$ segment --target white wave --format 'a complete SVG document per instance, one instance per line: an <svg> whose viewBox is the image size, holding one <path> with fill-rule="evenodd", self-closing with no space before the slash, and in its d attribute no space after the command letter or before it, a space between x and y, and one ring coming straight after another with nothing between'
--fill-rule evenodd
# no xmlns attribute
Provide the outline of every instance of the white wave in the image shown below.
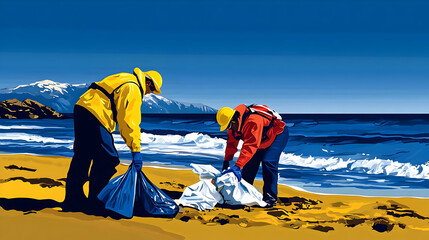
<svg viewBox="0 0 429 240"><path fill-rule="evenodd" d="M362 171L368 174L381 174L395 176L400 176L410 178L429 179L429 162L418 165L413 165L410 163L402 163L388 159L387 160L374 158L375 159L351 159L345 160L341 158L332 157L328 158L308 156L310 157L304 157L288 153L282 153L279 164L306 167L328 171L343 169L347 171Z"/></svg>
<svg viewBox="0 0 429 240"><path fill-rule="evenodd" d="M417 165L413 165L409 163L401 163L396 161L390 160L384 160L375 158L371 160L364 159L366 160L357 160L352 164L350 168L351 170L358 169L367 169L367 174L381 174L397 176L401 176L410 178L414 178L429 179L429 162L423 164Z"/></svg>
<svg viewBox="0 0 429 240"><path fill-rule="evenodd" d="M429 179L429 163L418 165L413 165L409 163L401 163L393 160L373 159L344 159L337 157L330 157L328 158L311 156L307 157L290 153L282 153L280 159L280 164L313 168L323 171L331 171L335 170L354 171L364 172L368 174L380 174L412 178ZM218 158L223 158L225 152L226 140L194 132L184 136L178 135L157 135L146 133L141 133L142 147L142 151L148 154L167 154L181 156L200 156ZM119 134L114 134L115 144L119 151L130 151ZM240 141L237 152L235 157L239 157L242 141ZM361 156L368 156L368 153Z"/></svg>
<svg viewBox="0 0 429 240"><path fill-rule="evenodd" d="M307 167L326 170L326 171L330 171L345 168L347 168L348 164L353 162L353 160L348 159L350 160L344 161L343 159L339 158L332 157L325 159L327 158L316 158L312 156L306 157L304 157L290 153L282 153L281 157L280 158L280 164Z"/></svg>
<svg viewBox="0 0 429 240"><path fill-rule="evenodd" d="M307 157L290 153L282 153L280 159L280 164L313 168L323 171L331 171L336 170L364 172L368 174L379 174L421 179L429 179L429 161L425 164L415 165L408 163L402 163L388 159L386 160L374 158L375 159L349 159L345 160L337 157L330 157L328 158L311 156ZM207 158L222 159L225 152L226 140L194 132L184 136L178 135L157 135L146 133L141 133L142 152L149 154L166 154L180 156L201 156ZM4 143L13 144L17 141L24 141L30 143L44 143L43 147L51 147L49 148L62 147L73 148L73 140L66 140L32 134L22 133L2 133L0 136L0 146ZM115 145L118 151L130 151L119 134L114 134ZM239 156L242 142L240 142L235 158ZM363 154L362 157L368 156Z"/></svg>
<svg viewBox="0 0 429 240"><path fill-rule="evenodd" d="M16 130L14 129L23 130L28 130L35 129L33 130L48 129L54 129L63 128L61 127L45 127L29 125L18 125L4 126L0 125L0 130Z"/></svg>
<svg viewBox="0 0 429 240"><path fill-rule="evenodd" d="M194 132L184 135L186 136L176 135L157 135L146 133L141 134L142 151L146 153L151 153L155 154L159 153L164 154L172 154L184 156L189 155L203 155L207 157L211 156L218 158L224 155L226 144L226 140L219 138L213 138L204 134ZM122 138L119 134L114 134L115 145L118 151L129 151L129 149Z"/></svg>
<svg viewBox="0 0 429 240"><path fill-rule="evenodd" d="M57 139L49 137L45 137L38 135L23 133L4 133L0 134L0 140L24 141L29 142L48 143L67 144L71 143L74 141L72 140L65 140Z"/></svg>

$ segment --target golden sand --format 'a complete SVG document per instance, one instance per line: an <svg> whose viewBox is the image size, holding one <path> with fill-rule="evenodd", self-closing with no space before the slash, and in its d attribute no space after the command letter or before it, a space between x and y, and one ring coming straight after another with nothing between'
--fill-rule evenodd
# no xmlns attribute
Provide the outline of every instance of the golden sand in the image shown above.
<svg viewBox="0 0 429 240"><path fill-rule="evenodd" d="M274 208L240 207L234 208L225 206L202 212L191 208L182 208L178 215L171 219L134 217L130 219L116 219L79 213L62 212L60 205L64 198L66 175L71 158L24 155L0 155L0 239L123 239L127 237L134 239L259 239L269 238L290 239L409 239L415 240L429 239L429 199L346 196L338 195L321 195L298 191L286 186L279 186L279 198L281 202ZM174 198L179 198L185 187L200 181L191 170L179 170L145 167L142 169L150 180ZM126 172L127 166L119 165L117 175ZM256 181L255 186L261 190L262 183Z"/></svg>

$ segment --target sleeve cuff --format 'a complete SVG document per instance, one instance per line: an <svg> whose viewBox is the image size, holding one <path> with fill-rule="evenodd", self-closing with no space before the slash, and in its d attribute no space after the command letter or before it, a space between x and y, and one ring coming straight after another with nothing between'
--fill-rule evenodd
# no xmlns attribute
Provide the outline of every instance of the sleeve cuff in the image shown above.
<svg viewBox="0 0 429 240"><path fill-rule="evenodd" d="M131 149L132 152L141 152L141 147L137 146L133 147Z"/></svg>

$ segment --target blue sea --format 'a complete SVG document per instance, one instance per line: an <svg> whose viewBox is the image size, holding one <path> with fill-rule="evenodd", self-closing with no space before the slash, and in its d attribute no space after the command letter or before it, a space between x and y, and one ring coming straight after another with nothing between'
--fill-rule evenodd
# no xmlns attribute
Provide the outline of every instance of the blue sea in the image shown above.
<svg viewBox="0 0 429 240"><path fill-rule="evenodd" d="M354 195L404 197L404 196L429 198L429 115L408 114L288 114L282 116L287 123L290 133L289 141L281 156L279 168L280 174L280 183L298 189L316 193ZM226 142L226 132L220 132L214 114L143 114L142 119L142 154L146 164L170 167L190 167L190 163L210 164L220 169L222 164ZM16 120L0 119L0 154L24 153L72 157L73 153L73 119L51 120ZM115 144L123 163L129 163L131 159L130 151L118 133L114 133ZM263 179L260 171L257 178Z"/></svg>

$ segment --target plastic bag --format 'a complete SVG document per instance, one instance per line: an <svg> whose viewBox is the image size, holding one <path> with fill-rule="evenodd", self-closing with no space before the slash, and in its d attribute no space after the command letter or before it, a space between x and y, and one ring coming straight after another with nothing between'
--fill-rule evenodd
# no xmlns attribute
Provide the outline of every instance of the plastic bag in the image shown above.
<svg viewBox="0 0 429 240"><path fill-rule="evenodd" d="M199 175L201 181L202 180L207 179L207 180L211 180L221 175L221 172L212 166L210 165L194 164L192 163L190 164L193 169L193 172Z"/></svg>
<svg viewBox="0 0 429 240"><path fill-rule="evenodd" d="M217 203L226 203L232 205L242 205L251 206L258 205L262 207L266 206L266 202L262 201L262 195L255 187L243 180L239 182L233 173L228 173L224 175L221 175L220 171L209 165L190 164L193 170L193 172L200 175L200 181L197 183L186 188L179 200L181 205L195 208L199 210L213 209Z"/></svg>
<svg viewBox="0 0 429 240"><path fill-rule="evenodd" d="M180 198L179 203L184 206L195 208L201 211L208 209L213 209L216 204L223 201L222 197L219 192L217 192L215 185L210 181L221 173L219 171L210 165L206 165L190 164L193 168L193 172L199 175L201 181L192 185L187 187Z"/></svg>
<svg viewBox="0 0 429 240"><path fill-rule="evenodd" d="M113 211L126 217L130 218L134 215L142 216L163 217L174 217L177 213L179 209L176 203L168 196L153 184L142 172L137 170L133 164L131 164L126 173L111 180L103 190L99 193L98 198L105 204L105 208Z"/></svg>
<svg viewBox="0 0 429 240"><path fill-rule="evenodd" d="M219 192L217 192L216 188L211 182L211 180L202 180L197 183L187 187L184 191L179 201L181 205L190 207L195 208L201 211L208 209L213 209L216 204L223 201L222 197Z"/></svg>
<svg viewBox="0 0 429 240"><path fill-rule="evenodd" d="M242 179L239 183L237 177L231 172L216 178L215 183L217 189L224 198L225 203L232 205L242 205L251 206L258 205L264 208L267 204L263 199L262 195L255 187Z"/></svg>

